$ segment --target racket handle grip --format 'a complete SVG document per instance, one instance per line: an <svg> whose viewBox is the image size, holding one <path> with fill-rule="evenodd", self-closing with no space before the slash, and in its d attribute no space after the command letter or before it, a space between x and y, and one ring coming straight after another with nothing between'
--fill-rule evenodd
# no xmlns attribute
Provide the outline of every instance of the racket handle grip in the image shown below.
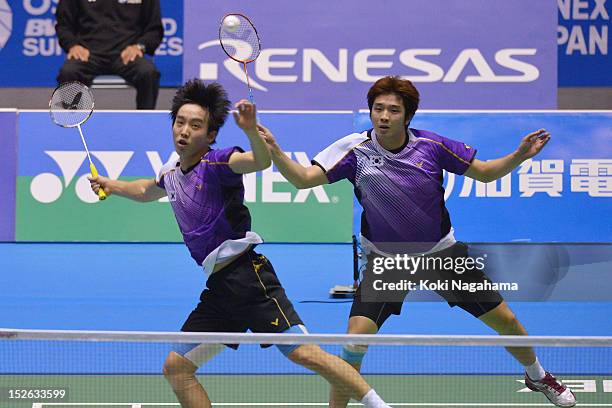
<svg viewBox="0 0 612 408"><path fill-rule="evenodd" d="M93 178L98 177L99 173L98 173L97 169L93 163L90 163L90 172ZM105 193L103 188L100 188L97 194L100 201L105 200L107 197L106 193Z"/></svg>
<svg viewBox="0 0 612 408"><path fill-rule="evenodd" d="M254 99L252 90L249 87L249 100L251 104L254 104Z"/></svg>

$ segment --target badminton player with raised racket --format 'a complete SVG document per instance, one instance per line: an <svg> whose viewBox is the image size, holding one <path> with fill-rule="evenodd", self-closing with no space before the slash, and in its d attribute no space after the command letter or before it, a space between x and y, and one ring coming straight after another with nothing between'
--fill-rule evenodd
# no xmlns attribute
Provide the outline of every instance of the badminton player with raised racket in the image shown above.
<svg viewBox="0 0 612 408"><path fill-rule="evenodd" d="M164 164L156 178L131 181L112 180L104 177L90 177L92 189L96 192L102 187L108 196L116 195L144 202L156 200L164 196L168 197L184 239L193 259L203 267L209 278L198 304L188 317L181 330L188 332L224 332L305 333L305 328L287 296L269 260L252 249L263 240L251 228L251 216L244 202L243 174L259 171L269 167L271 163L267 145L257 130L256 106L243 99L235 105L234 119L248 138L251 150L246 152L239 147L212 149L219 131L228 116L230 103L225 90L217 83L206 84L196 78L179 88L173 100L171 113L173 144L179 157ZM324 351L316 345L303 345L277 345L278 349L292 361L318 373L336 387L342 389L369 408L389 408L356 370L343 360ZM222 344L185 344L169 353L164 366L164 374L183 408L207 408L212 406L208 395L196 378L196 369L224 349Z"/></svg>
<svg viewBox="0 0 612 408"><path fill-rule="evenodd" d="M392 249L401 249L404 254L426 256L430 258L464 260L469 258L468 246L455 239L450 217L444 202L443 170L485 182L496 180L509 173L524 161L538 154L550 139L550 135L544 128L528 134L519 143L517 150L504 157L485 162L475 158L476 148L425 130L412 129L409 125L418 108L420 94L410 81L388 76L376 81L369 90L367 97L373 129L351 134L336 141L316 156L311 166L306 167L292 160L283 152L270 131L260 126L270 148L273 161L280 172L297 188L309 188L346 179L352 183L363 208L361 231L362 246L368 255L368 272L375 261L395 253ZM458 306L500 334L507 335L527 335L526 331L497 290L480 291L436 290L452 306ZM357 289L349 317L348 330L349 334L375 334L391 315L399 315L408 289L402 292L377 296L372 289L373 275L366 274ZM532 347L507 347L508 352L525 368L525 384L532 390L542 392L555 406L573 407L576 402L573 392L542 367ZM456 270L447 271L415 271L426 279L460 280L471 283L491 283L482 270L474 269L469 273ZM343 349L343 358L359 370L368 347L356 345ZM331 394L330 406L345 407L350 397L336 387ZM405 278L412 276L404 273Z"/></svg>

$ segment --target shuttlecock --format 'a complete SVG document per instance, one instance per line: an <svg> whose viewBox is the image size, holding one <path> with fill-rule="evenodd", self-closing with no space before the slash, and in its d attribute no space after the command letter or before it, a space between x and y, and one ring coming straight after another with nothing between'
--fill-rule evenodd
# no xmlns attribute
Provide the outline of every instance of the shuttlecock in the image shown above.
<svg viewBox="0 0 612 408"><path fill-rule="evenodd" d="M230 33L234 33L240 26L240 21L238 17L234 15L229 15L224 18L223 23L223 30Z"/></svg>

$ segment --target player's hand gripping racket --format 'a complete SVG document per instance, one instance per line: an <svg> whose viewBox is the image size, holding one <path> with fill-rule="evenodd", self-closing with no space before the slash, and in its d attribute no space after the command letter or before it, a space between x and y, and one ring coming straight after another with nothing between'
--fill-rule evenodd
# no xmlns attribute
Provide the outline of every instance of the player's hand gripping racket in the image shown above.
<svg viewBox="0 0 612 408"><path fill-rule="evenodd" d="M90 166L90 170L92 177L98 177L98 172L92 161L81 127L84 122L88 120L92 113L94 108L94 98L89 88L80 82L74 81L60 84L54 91L51 97L49 104L51 118L56 125L66 128L77 128L81 137L82 142L86 151ZM103 189L99 188L98 195L99 200L104 200L107 196Z"/></svg>
<svg viewBox="0 0 612 408"><path fill-rule="evenodd" d="M256 60L260 53L261 49L261 45L257 30L249 18L241 14L227 14L222 18L219 30L219 41L224 52L232 59L242 64L245 72L247 84L249 91L249 99L251 103L254 103L252 90L247 69L247 64Z"/></svg>

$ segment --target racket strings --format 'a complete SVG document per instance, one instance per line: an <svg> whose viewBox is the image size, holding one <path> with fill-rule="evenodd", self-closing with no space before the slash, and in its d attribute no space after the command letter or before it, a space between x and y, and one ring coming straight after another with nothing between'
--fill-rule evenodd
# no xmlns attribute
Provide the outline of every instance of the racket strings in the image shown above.
<svg viewBox="0 0 612 408"><path fill-rule="evenodd" d="M80 125L88 119L92 112L94 107L94 100L89 88L82 84L77 82L69 82L60 85L54 92L49 103L51 116L54 122L58 125L64 127L74 127Z"/></svg>
<svg viewBox="0 0 612 408"><path fill-rule="evenodd" d="M222 23L219 32L219 37L222 48L227 55L234 60L242 63L246 63L254 61L260 53L261 47L259 36L255 28L249 19L244 16L237 14L230 14L235 18L238 23L228 30Z"/></svg>

